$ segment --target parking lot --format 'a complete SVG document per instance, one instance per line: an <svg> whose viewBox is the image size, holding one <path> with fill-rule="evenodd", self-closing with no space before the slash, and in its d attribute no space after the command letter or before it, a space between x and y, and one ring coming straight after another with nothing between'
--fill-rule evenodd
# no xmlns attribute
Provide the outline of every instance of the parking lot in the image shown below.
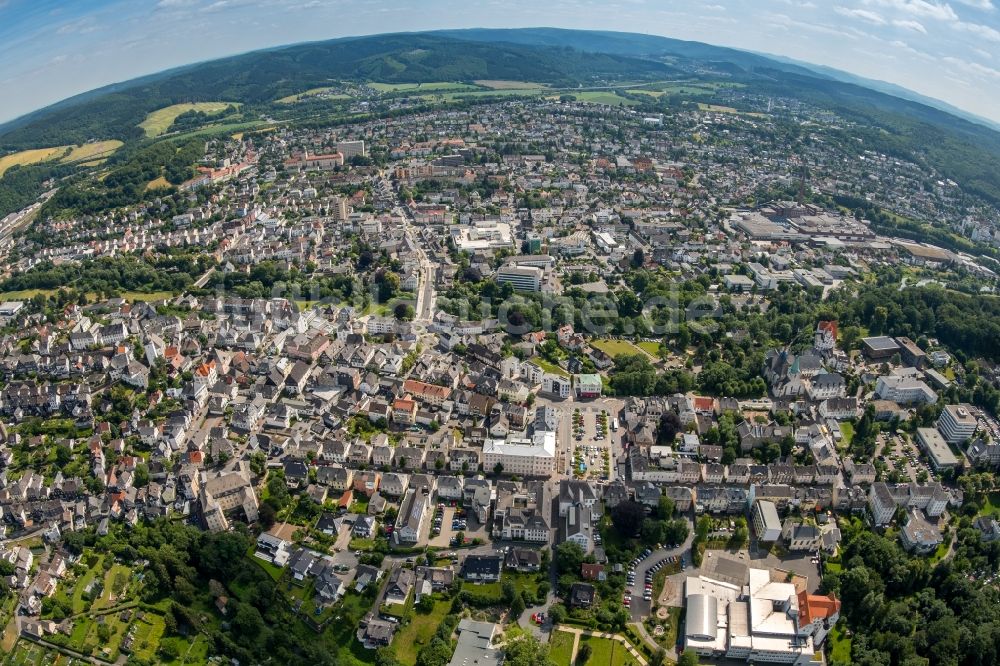
<svg viewBox="0 0 1000 666"><path fill-rule="evenodd" d="M613 430L615 416L600 407L590 409L575 407L572 412L570 422L572 430L572 441L573 449L572 472L575 477L605 480L614 479L613 451L612 438L619 433Z"/></svg>
<svg viewBox="0 0 1000 666"><path fill-rule="evenodd" d="M451 506L439 507L435 508L434 516L431 522L430 538L428 544L435 547L448 547L454 534L452 527L452 520L455 514L456 508ZM439 526L440 530L439 533L435 534Z"/></svg>
<svg viewBox="0 0 1000 666"><path fill-rule="evenodd" d="M882 452L883 461L892 469L901 473L910 481L916 481L923 476L921 472L925 473L928 480L937 478L937 474L929 466L921 456L918 446L915 442L904 442L899 435L890 435L886 439Z"/></svg>

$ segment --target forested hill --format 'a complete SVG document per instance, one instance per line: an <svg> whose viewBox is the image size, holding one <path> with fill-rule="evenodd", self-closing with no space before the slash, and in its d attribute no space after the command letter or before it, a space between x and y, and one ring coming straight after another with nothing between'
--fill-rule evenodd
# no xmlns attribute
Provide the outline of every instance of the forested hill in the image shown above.
<svg viewBox="0 0 1000 666"><path fill-rule="evenodd" d="M1000 133L932 106L881 92L805 67L738 50L656 36L615 32L535 28L508 30L474 29L348 38L263 50L180 68L91 91L0 126L0 153L32 148L78 144L91 140L117 139L136 144L146 138L139 124L150 112L176 103L219 101L242 103L247 114L267 115L274 100L342 80L408 83L488 79L541 82L556 87L612 86L618 83L671 79L725 79L744 84L752 93L797 99L831 110L856 123L866 148L928 165L966 190L1000 206Z"/></svg>
<svg viewBox="0 0 1000 666"><path fill-rule="evenodd" d="M429 34L395 34L311 43L249 53L190 66L110 87L105 95L96 90L0 126L0 150L80 143L93 138L131 140L143 137L138 125L149 112L175 103L220 100L248 103L265 102L327 84L334 79L389 82L420 82L492 79L536 81L559 87L626 79L630 81L675 76L679 72L668 64L623 55L588 52L565 47L476 42Z"/></svg>

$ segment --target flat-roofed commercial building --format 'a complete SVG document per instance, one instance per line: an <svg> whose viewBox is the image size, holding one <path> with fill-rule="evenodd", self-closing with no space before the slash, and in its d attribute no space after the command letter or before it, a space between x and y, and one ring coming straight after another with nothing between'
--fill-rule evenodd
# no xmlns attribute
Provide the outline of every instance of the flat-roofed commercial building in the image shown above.
<svg viewBox="0 0 1000 666"><path fill-rule="evenodd" d="M921 448L927 455L935 470L947 469L955 467L959 464L959 460L952 451L949 445L938 431L933 428L917 428L917 439Z"/></svg>
<svg viewBox="0 0 1000 666"><path fill-rule="evenodd" d="M803 608L803 595L798 594L793 584L778 580L766 569L748 569L740 580L718 579L711 573L685 579L686 618L683 641L685 650L690 649L704 657L748 661L754 663L778 663L804 666L823 663L823 652L817 645L827 633L816 628L825 626L824 619L836 620L839 615L839 605L834 596L828 599L835 607L829 612L817 611L817 615L826 615L817 623L808 608Z"/></svg>
<svg viewBox="0 0 1000 666"><path fill-rule="evenodd" d="M780 538L782 527L775 504L768 500L758 500L754 502L752 510L752 521L755 532L759 540L766 542L773 542Z"/></svg>
<svg viewBox="0 0 1000 666"><path fill-rule="evenodd" d="M894 354L900 351L900 347L895 340L887 336L875 336L861 339L862 349L865 355L871 359L877 359L890 358Z"/></svg>
<svg viewBox="0 0 1000 666"><path fill-rule="evenodd" d="M498 271L497 278L497 282L502 284L507 283L511 284L515 290L522 291L536 292L540 291L543 275L542 269L534 266L525 266L505 265Z"/></svg>
<svg viewBox="0 0 1000 666"><path fill-rule="evenodd" d="M498 463L502 466L504 473L528 476L549 476L555 469L555 458L556 440L555 433L550 431L540 431L531 439L487 440L483 445L483 465L485 470L492 471Z"/></svg>

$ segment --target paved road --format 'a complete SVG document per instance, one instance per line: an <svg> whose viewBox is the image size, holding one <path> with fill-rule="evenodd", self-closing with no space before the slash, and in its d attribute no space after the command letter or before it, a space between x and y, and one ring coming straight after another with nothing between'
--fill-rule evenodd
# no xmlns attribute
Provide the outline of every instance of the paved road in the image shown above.
<svg viewBox="0 0 1000 666"><path fill-rule="evenodd" d="M690 550L694 535L693 526L689 526L689 534L684 543L675 548L669 549L662 549L655 551L636 566L631 607L632 618L634 622L641 623L643 619L650 614L651 603L643 598L646 572L656 563L671 556L684 557L690 564Z"/></svg>

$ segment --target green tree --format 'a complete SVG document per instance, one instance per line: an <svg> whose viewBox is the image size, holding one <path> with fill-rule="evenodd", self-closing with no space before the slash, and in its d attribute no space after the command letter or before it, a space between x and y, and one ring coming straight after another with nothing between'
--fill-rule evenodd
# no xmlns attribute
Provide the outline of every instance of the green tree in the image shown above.
<svg viewBox="0 0 1000 666"><path fill-rule="evenodd" d="M700 661L697 653L689 649L687 649L679 656L677 664L679 666L698 666Z"/></svg>

